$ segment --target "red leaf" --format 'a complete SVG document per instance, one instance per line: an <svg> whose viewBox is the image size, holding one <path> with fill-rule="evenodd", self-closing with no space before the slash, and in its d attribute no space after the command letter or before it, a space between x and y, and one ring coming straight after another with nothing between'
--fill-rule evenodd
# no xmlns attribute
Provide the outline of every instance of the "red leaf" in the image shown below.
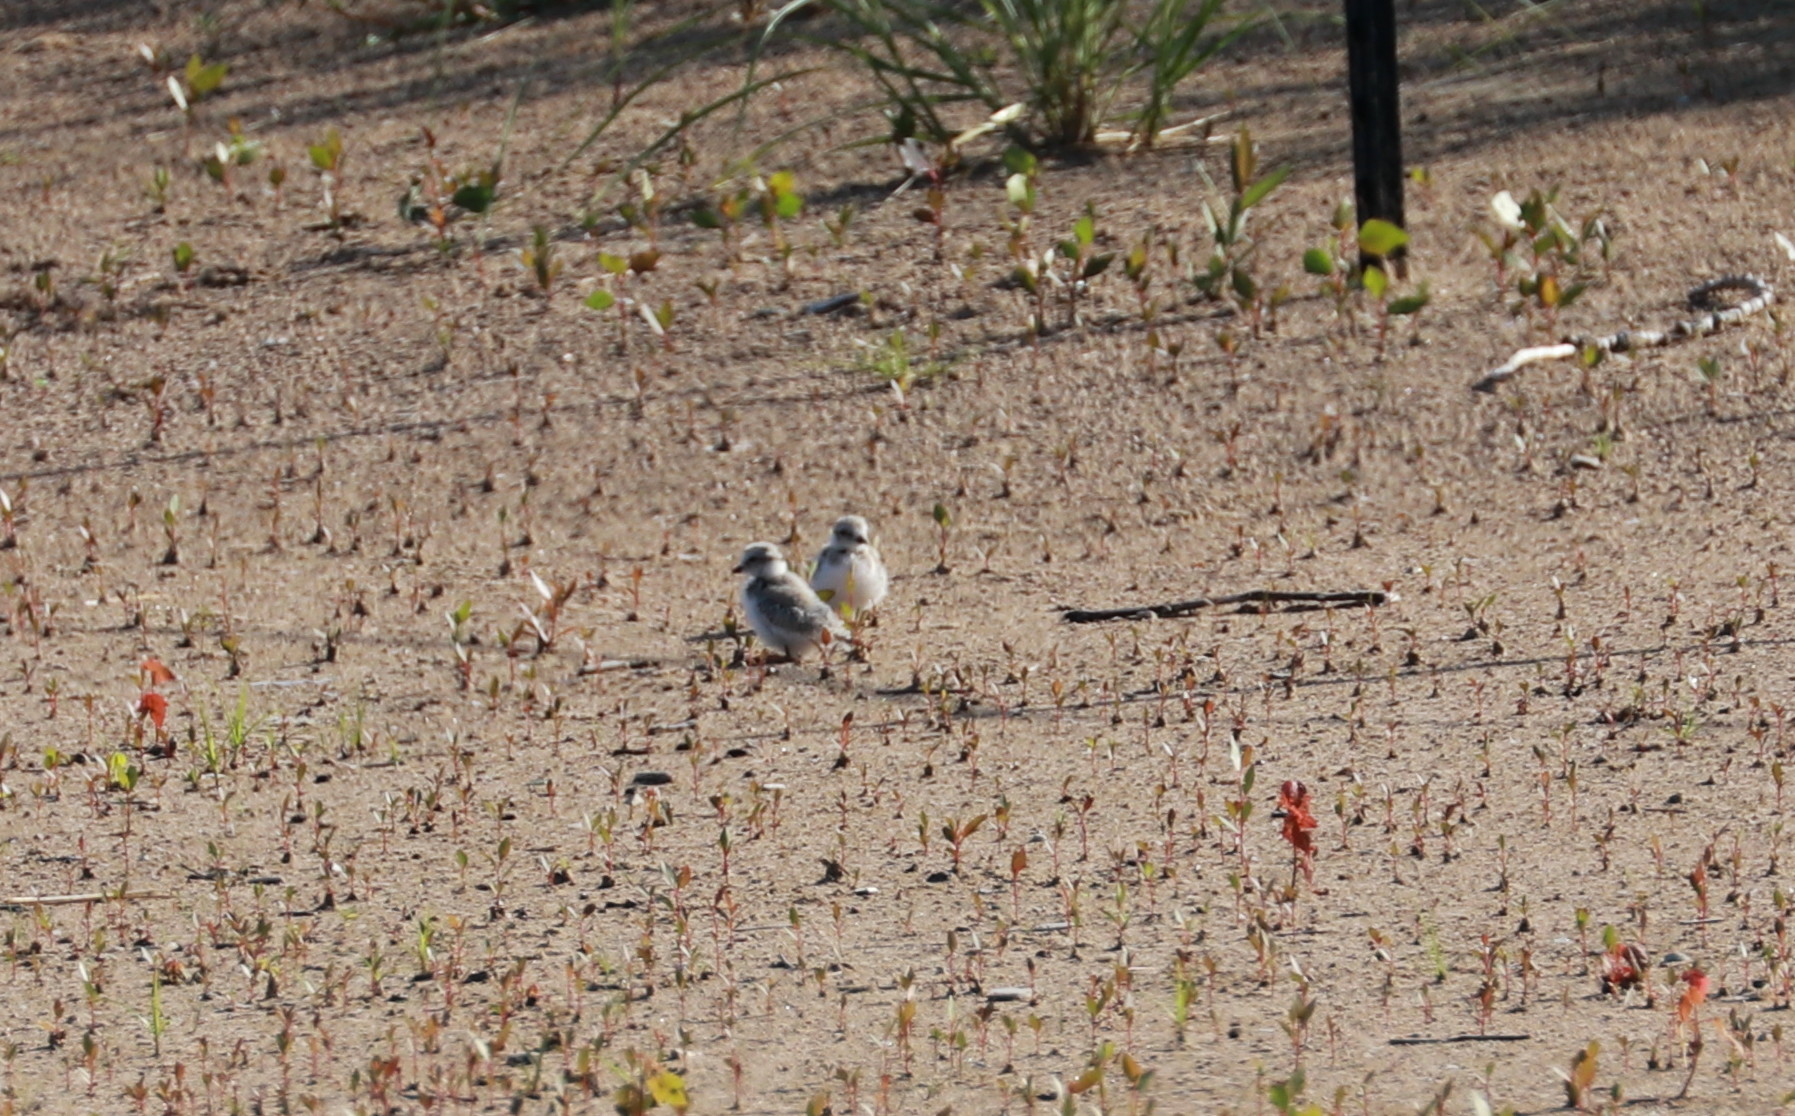
<svg viewBox="0 0 1795 1116"><path fill-rule="evenodd" d="M1709 994L1711 983L1707 974L1698 968L1690 968L1679 979L1689 985L1681 996L1676 1009L1678 1023L1686 1023L1695 1017L1698 1007Z"/></svg>
<svg viewBox="0 0 1795 1116"><path fill-rule="evenodd" d="M1306 876L1312 872L1311 863L1315 850L1309 831L1315 829L1318 824L1310 810L1310 794L1305 785L1298 780L1288 780L1280 787L1278 803L1285 815L1281 834L1299 857Z"/></svg>
<svg viewBox="0 0 1795 1116"><path fill-rule="evenodd" d="M141 717L147 715L152 721L159 732L164 727L168 703L163 695L153 692L147 692L142 695L136 709L137 715Z"/></svg>
<svg viewBox="0 0 1795 1116"><path fill-rule="evenodd" d="M176 677L172 670L158 659L151 657L144 660L140 666L148 680L151 687L174 682Z"/></svg>

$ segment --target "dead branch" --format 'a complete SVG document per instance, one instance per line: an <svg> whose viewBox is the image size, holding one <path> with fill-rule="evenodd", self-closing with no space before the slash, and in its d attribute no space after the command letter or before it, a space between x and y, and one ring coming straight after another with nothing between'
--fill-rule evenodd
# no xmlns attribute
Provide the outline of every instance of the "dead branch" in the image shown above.
<svg viewBox="0 0 1795 1116"><path fill-rule="evenodd" d="M51 895L0 896L0 906L17 906L22 907L67 905L122 900L167 899L173 897L165 892L137 891L97 892Z"/></svg>
<svg viewBox="0 0 1795 1116"><path fill-rule="evenodd" d="M1063 619L1070 623L1088 623L1122 619L1171 618L1189 615L1207 608L1231 605L1260 605L1262 611L1269 611L1267 605L1303 605L1316 608L1344 605L1381 606L1394 600L1394 594L1376 590L1329 592L1254 590L1242 593L1176 602L1097 610L1072 609L1063 611Z"/></svg>
<svg viewBox="0 0 1795 1116"><path fill-rule="evenodd" d="M1466 1033L1440 1037L1428 1037L1412 1036L1398 1037L1388 1040L1388 1045L1420 1045L1453 1044L1479 1042L1509 1042L1530 1041L1533 1037L1527 1033L1502 1033L1488 1034Z"/></svg>
<svg viewBox="0 0 1795 1116"><path fill-rule="evenodd" d="M1689 292L1687 300L1692 309L1709 311L1694 318L1672 324L1666 331L1625 330L1603 337L1583 337L1568 339L1560 344L1520 349L1505 363L1487 373L1472 386L1475 391L1490 392L1530 363L1566 359L1588 349L1603 353L1617 353L1664 345L1681 338L1708 335L1726 325L1763 310L1774 301L1774 292L1767 282L1754 275L1727 275L1701 284ZM1742 291L1748 296L1742 303L1722 309L1714 309L1714 295L1723 290Z"/></svg>

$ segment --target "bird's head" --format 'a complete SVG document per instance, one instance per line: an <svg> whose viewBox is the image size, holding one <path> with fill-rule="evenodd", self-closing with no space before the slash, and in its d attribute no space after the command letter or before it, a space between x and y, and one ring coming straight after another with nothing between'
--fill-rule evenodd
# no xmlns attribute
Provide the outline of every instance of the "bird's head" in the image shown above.
<svg viewBox="0 0 1795 1116"><path fill-rule="evenodd" d="M743 552L734 572L742 573L754 578L777 578L784 575L788 567L783 555L777 545L765 542L758 542L749 545Z"/></svg>

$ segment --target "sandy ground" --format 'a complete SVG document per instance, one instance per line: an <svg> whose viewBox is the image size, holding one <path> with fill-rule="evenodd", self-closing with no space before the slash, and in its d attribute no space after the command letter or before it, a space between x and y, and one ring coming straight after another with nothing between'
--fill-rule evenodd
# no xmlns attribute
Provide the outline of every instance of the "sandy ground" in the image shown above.
<svg viewBox="0 0 1795 1116"><path fill-rule="evenodd" d="M771 64L822 67L694 129L689 157L656 164L666 202L653 272L612 280L599 261L651 247L598 191L681 110L728 92L746 69L742 36L727 31L575 156L611 103L608 11L552 8L520 23L394 37L381 6L88 2L0 12L0 492L0 832L6 1112L631 1111L689 1101L692 1112L1267 1112L1300 1066L1308 1100L1348 1113L1558 1108L1575 1053L1598 1043L1586 1107L1764 1113L1786 1103L1790 896L1781 859L1792 623L1779 598L1789 559L1791 364L1777 316L1596 367L1536 366L1491 396L1468 385L1524 343L1676 320L1686 288L1722 272L1790 273L1773 233L1795 236L1795 15L1782 3L1403 4L1413 274L1432 302L1379 343L1374 306L1324 295L1300 264L1351 183L1334 7L1291 5L1188 88L1179 113L1251 125L1262 168L1293 168L1255 215L1253 274L1292 295L1260 329L1186 279L1210 254L1199 203L1227 191L1224 145L1043 162L1035 236L1045 245L1094 204L1098 250L1125 254L1152 231L1150 321L1119 263L1031 339L1029 296L1011 286L996 145L947 182L941 259L889 148L843 146L879 131L858 79L821 48L795 48ZM807 558L843 512L868 516L896 578L855 659L766 667L739 643L734 561L757 538ZM1602 214L1614 250L1558 324L1515 312L1480 241L1495 192L1554 188L1571 224ZM755 140L825 117L759 162L792 173L807 205L781 235L748 220L734 248L689 215ZM1386 604L1073 625L1060 612L1264 590L1391 592ZM499 203L436 232L397 213L410 183L485 169L504 151ZM1286 779L1312 792L1314 878L1298 871L1277 809ZM230 72L185 118L165 85L196 51ZM1603 988L1604 935L1651 963L1642 988ZM672 315L662 339L638 316L581 304L598 285ZM306 148L342 136L335 225ZM255 155L217 182L201 165L233 124ZM546 294L523 259L539 226L559 268ZM629 58L625 87L657 66L664 40ZM1692 967L1710 993L1679 1026ZM862 295L845 313L799 312L837 294ZM918 376L894 392L895 336ZM644 13L644 37L697 9Z"/></svg>

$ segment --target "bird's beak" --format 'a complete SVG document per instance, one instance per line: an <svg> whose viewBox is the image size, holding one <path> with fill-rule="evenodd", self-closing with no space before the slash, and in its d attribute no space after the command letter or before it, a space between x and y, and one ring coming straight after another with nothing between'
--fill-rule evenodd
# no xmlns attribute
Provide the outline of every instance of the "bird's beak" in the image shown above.
<svg viewBox="0 0 1795 1116"><path fill-rule="evenodd" d="M744 572L743 566L739 563L733 567L731 572L738 574Z"/></svg>

